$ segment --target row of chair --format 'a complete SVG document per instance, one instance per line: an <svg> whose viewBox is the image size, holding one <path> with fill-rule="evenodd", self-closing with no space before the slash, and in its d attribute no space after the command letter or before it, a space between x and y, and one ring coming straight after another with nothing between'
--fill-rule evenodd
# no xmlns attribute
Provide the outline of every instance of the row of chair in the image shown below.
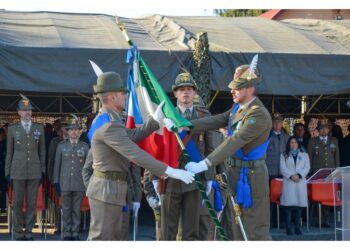
<svg viewBox="0 0 350 250"><path fill-rule="evenodd" d="M322 206L339 207L343 204L340 197L340 193L339 184L325 182L319 181L319 182L315 181L312 183L308 183L308 199L310 203L318 204L318 221L320 231L321 229L321 220L322 222L321 212ZM277 223L278 231L280 228L280 218L279 220L280 215L279 208L281 204L280 199L282 194L283 182L283 178L276 178L271 180L270 185L270 201L277 206ZM307 231L309 231L309 206L307 206L307 214L306 212L307 220Z"/></svg>

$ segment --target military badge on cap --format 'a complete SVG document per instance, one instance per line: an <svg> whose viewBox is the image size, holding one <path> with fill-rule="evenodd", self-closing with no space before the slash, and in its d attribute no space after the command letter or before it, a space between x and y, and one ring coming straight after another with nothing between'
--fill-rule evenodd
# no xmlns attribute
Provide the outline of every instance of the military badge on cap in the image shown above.
<svg viewBox="0 0 350 250"><path fill-rule="evenodd" d="M323 119L325 120L319 120L317 126L317 128L318 130L322 128L329 128L329 123L327 119Z"/></svg>
<svg viewBox="0 0 350 250"><path fill-rule="evenodd" d="M75 128L79 129L81 128L80 126L79 119L76 115L72 114L70 114L70 118L69 116L68 121L66 125L65 126L66 129L71 129Z"/></svg>
<svg viewBox="0 0 350 250"><path fill-rule="evenodd" d="M283 116L279 113L274 113L273 116L272 120L275 121L283 121L284 120Z"/></svg>
<svg viewBox="0 0 350 250"><path fill-rule="evenodd" d="M173 85L172 86L172 90L175 91L178 87L187 86L192 87L196 90L198 89L197 85L192 77L190 73L186 72L185 73L181 73L177 76L175 80L175 84Z"/></svg>

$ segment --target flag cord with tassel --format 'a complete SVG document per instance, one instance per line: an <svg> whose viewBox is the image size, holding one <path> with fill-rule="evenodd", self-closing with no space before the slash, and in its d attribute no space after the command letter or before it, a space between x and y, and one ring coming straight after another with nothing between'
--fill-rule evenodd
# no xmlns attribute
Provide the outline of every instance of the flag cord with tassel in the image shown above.
<svg viewBox="0 0 350 250"><path fill-rule="evenodd" d="M205 188L198 175L195 175L195 181L200 192L203 200L205 204L208 209L210 215L214 222L215 227L220 236L221 240L228 240L222 227L218 219L215 211L212 206L206 193ZM127 41L130 46L134 45L132 41L128 36L126 31L121 21L116 16L115 18L118 26L122 32ZM187 161L189 161L189 157L187 153L185 151L185 146L182 141L179 135L175 132L174 133L183 153L186 157ZM140 71L144 71L144 70L141 64L140 67ZM145 76L148 76L146 72L145 71ZM146 81L150 81L147 77Z"/></svg>

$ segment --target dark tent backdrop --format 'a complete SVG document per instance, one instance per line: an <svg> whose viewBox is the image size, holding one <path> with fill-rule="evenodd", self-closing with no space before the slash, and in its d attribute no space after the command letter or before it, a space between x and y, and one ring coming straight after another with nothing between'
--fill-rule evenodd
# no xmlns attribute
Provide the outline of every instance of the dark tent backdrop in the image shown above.
<svg viewBox="0 0 350 250"><path fill-rule="evenodd" d="M277 21L258 18L192 17L186 17L154 15L140 18L121 18L129 36L139 48L145 60L167 92L171 92L171 85L182 67L191 71L193 49L197 32L207 32L210 44L211 68L211 90L227 91L219 95L229 99L227 84L232 78L234 68L240 64L249 63L254 54L259 53L259 63L258 68L263 77L258 90L260 94L273 95L300 95L343 94L350 93L350 20L335 21L296 19ZM105 71L116 71L120 73L124 81L126 81L127 68L125 61L128 45L113 16L98 14L81 14L45 12L26 12L0 11L0 90L15 93L21 91L33 93L84 93L90 96L96 79L88 60L93 60Z"/></svg>

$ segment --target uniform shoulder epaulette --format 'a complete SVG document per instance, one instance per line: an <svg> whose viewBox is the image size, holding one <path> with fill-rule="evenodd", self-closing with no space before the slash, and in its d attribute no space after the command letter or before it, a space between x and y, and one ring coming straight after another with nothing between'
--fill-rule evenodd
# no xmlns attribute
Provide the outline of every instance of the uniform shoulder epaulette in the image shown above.
<svg viewBox="0 0 350 250"><path fill-rule="evenodd" d="M20 122L15 122L17 123L9 124L10 125L7 127L11 128L9 127L13 127L20 124Z"/></svg>
<svg viewBox="0 0 350 250"><path fill-rule="evenodd" d="M84 145L89 147L89 144L84 141L80 141L80 143L82 143Z"/></svg>
<svg viewBox="0 0 350 250"><path fill-rule="evenodd" d="M253 110L260 108L260 106L258 105L254 105L250 108Z"/></svg>
<svg viewBox="0 0 350 250"><path fill-rule="evenodd" d="M110 121L110 122L114 122L118 120L119 120L119 119L116 113L112 112L108 112L107 114L108 114Z"/></svg>
<svg viewBox="0 0 350 250"><path fill-rule="evenodd" d="M60 144L64 144L70 141L68 140L63 140L59 142L58 145Z"/></svg>
<svg viewBox="0 0 350 250"><path fill-rule="evenodd" d="M34 122L31 123L34 125L35 125L39 126L44 127L44 125L40 123Z"/></svg>
<svg viewBox="0 0 350 250"><path fill-rule="evenodd" d="M199 106L194 106L194 107L197 112L201 112L205 114L209 114L210 115L211 114L209 110L205 107Z"/></svg>

